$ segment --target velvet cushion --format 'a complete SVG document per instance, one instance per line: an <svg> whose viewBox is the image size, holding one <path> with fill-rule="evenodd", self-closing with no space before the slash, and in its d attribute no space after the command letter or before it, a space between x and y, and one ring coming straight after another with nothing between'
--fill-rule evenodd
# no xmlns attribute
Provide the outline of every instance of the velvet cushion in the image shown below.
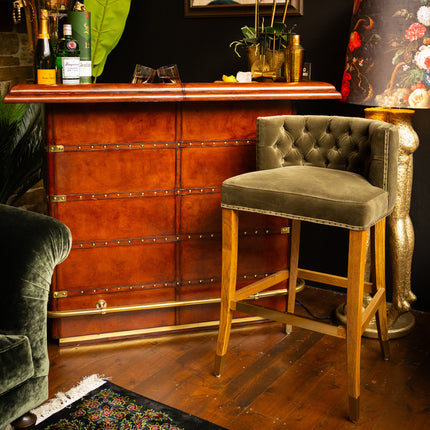
<svg viewBox="0 0 430 430"><path fill-rule="evenodd" d="M49 360L47 348L47 313L48 301L53 272L56 266L66 258L70 250L72 241L70 230L62 223L51 217L0 204L0 269L2 278L0 284L0 336L26 338L30 348L31 362L29 366L33 375L24 382L20 382L24 373L23 367L25 363L24 356L20 356L22 351L17 351L14 366L10 371L16 370L15 382L19 384L0 395L0 428L46 400L48 395L47 380L49 369ZM7 363L0 362L1 367Z"/></svg>
<svg viewBox="0 0 430 430"><path fill-rule="evenodd" d="M382 121L352 117L330 116L319 116L281 115L283 116L263 117L257 119L257 170L294 166L313 166L330 169L343 170L356 173L366 178L369 183L388 192L388 213L392 211L395 203L397 179L397 169L399 138L397 128L393 125Z"/></svg>
<svg viewBox="0 0 430 430"><path fill-rule="evenodd" d="M308 166L291 166L281 168L252 172L236 176L224 181L222 188L222 207L240 210L255 212L301 220L333 225L359 230L367 229L381 219L386 216L388 207L388 193L380 188L373 186L362 176L351 172Z"/></svg>
<svg viewBox="0 0 430 430"><path fill-rule="evenodd" d="M11 389L21 384L34 375L34 370L29 339L25 336L10 336L0 335L0 395Z"/></svg>
<svg viewBox="0 0 430 430"><path fill-rule="evenodd" d="M47 306L54 268L67 257L71 246L71 234L69 229L59 221L51 217L4 205L0 205L0 267L2 275L0 290L3 299L0 303L0 334L23 335L29 337L36 376L47 375L49 368L47 353L46 333L47 317Z"/></svg>
<svg viewBox="0 0 430 430"><path fill-rule="evenodd" d="M41 404L48 399L49 391L47 375L40 377L33 377L29 379L24 383L5 393L0 397L0 429Z"/></svg>
<svg viewBox="0 0 430 430"><path fill-rule="evenodd" d="M397 128L390 124L375 120L348 117L283 115L257 118L257 171L243 174L226 180L222 187L222 207L274 215L318 223L334 225L355 230L366 230L391 212L395 204L398 151L399 140Z"/></svg>

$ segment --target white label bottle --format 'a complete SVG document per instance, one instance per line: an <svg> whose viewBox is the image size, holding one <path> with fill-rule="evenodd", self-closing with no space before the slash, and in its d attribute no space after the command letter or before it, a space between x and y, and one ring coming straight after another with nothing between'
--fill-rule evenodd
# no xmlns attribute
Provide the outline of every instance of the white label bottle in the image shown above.
<svg viewBox="0 0 430 430"><path fill-rule="evenodd" d="M57 69L61 70L61 82L64 84L74 85L80 83L80 49L77 41L72 38L72 26L69 24L64 24L63 28L64 38L59 41L57 55Z"/></svg>

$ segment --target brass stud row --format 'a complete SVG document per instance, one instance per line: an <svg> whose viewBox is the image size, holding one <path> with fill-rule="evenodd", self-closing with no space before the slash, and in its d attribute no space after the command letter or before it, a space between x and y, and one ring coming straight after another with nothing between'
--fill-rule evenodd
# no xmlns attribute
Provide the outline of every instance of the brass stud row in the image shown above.
<svg viewBox="0 0 430 430"><path fill-rule="evenodd" d="M128 150L135 150L149 148L170 148L174 149L177 147L189 147L198 146L202 147L207 146L209 147L246 145L255 144L255 140L232 139L232 140L217 141L177 142L163 142L155 143L153 142L141 143L103 144L72 145L65 146L61 145L51 145L47 147L47 152L63 152L86 151L119 150L123 149Z"/></svg>
<svg viewBox="0 0 430 430"><path fill-rule="evenodd" d="M153 197L180 196L186 196L192 194L208 194L221 192L221 187L207 187L203 188L195 189L164 190L144 191L113 193L74 194L59 196L49 196L49 201L59 203L59 202L74 201L99 200L105 199L130 198Z"/></svg>
<svg viewBox="0 0 430 430"><path fill-rule="evenodd" d="M121 286L106 288L71 290L63 293L67 293L60 296L60 294L54 296L54 298L61 298L88 294L86 295L101 294L108 294L131 291L139 291L147 289L173 288L178 287L187 287L196 285L211 284L222 281L219 277L211 277L211 278L191 280L174 281L170 281L162 283L153 283L133 285ZM267 277L273 273L264 273L262 274L245 274L238 277L238 279L248 280L251 279L259 279Z"/></svg>
<svg viewBox="0 0 430 430"><path fill-rule="evenodd" d="M85 249L99 247L108 247L123 246L160 243L167 243L178 242L188 240L203 240L212 239L216 237L222 237L220 232L204 233L200 233L181 235L171 235L156 237L139 238L115 240L101 241L78 242L73 244L73 249ZM282 229L258 229L251 231L240 231L239 236L254 236L274 234L281 234Z"/></svg>
<svg viewBox="0 0 430 430"><path fill-rule="evenodd" d="M66 147L64 151L86 151L117 150L125 149L126 150L134 149L135 150L149 148L170 148L174 149L177 145L173 142L169 142L167 143L152 143L120 144L107 144L99 145L95 144L83 145L76 145L78 146L71 145Z"/></svg>
<svg viewBox="0 0 430 430"><path fill-rule="evenodd" d="M230 146L244 145L255 144L255 140L239 140L231 139L233 140L215 141L206 141L200 142L202 141L193 142L193 141L186 143L187 142L178 143L178 146L191 147L196 146L205 147L203 146L209 147Z"/></svg>

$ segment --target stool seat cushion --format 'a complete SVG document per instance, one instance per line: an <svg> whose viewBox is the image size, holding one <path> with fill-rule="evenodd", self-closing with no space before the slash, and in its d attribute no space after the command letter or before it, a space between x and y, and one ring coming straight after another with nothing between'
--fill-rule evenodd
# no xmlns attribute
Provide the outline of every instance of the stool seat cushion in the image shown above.
<svg viewBox="0 0 430 430"><path fill-rule="evenodd" d="M380 220L388 215L390 211L387 191L371 184L362 176L353 172L313 166L288 166L242 174L228 179L222 184L222 207L227 208L272 215L323 224L333 225L355 230L366 230Z"/></svg>

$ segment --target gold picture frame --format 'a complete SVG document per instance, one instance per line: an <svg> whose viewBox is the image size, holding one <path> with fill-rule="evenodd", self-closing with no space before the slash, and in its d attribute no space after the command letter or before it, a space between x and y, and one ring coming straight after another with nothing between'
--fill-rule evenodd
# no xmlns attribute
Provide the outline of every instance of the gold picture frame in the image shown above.
<svg viewBox="0 0 430 430"><path fill-rule="evenodd" d="M255 0L184 0L185 4L185 17L219 17L242 16L252 16L255 12ZM292 16L299 16L303 15L303 0L290 0L287 11L287 15ZM273 0L260 0L260 4L259 13L262 15L271 15L273 8ZM281 15L287 0L277 0L276 5ZM232 4L227 4L225 3L232 1Z"/></svg>

